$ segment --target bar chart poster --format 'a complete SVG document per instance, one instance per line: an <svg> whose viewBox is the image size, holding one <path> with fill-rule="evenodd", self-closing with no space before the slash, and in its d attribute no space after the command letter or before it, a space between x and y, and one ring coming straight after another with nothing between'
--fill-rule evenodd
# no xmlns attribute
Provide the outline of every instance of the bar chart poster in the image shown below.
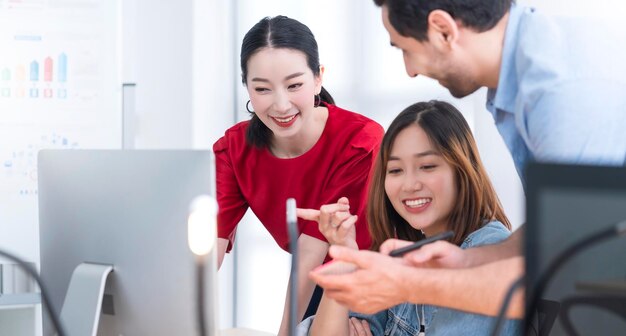
<svg viewBox="0 0 626 336"><path fill-rule="evenodd" d="M120 1L113 0L0 0L0 233L0 246L34 262L39 262L37 196L37 152L42 149L121 148L122 131L121 70L121 28Z"/></svg>

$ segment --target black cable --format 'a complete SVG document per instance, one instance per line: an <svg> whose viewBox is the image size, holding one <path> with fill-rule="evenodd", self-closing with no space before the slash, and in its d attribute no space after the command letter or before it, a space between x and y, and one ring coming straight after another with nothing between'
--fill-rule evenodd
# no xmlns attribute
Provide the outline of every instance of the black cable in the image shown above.
<svg viewBox="0 0 626 336"><path fill-rule="evenodd" d="M599 231L581 239L573 244L558 255L554 259L540 276L531 294L531 298L527 304L526 312L527 321L530 321L530 317L533 315L542 292L544 291L553 275L561 268L566 261L587 248L601 241L624 234L626 234L626 220L623 220L605 229Z"/></svg>
<svg viewBox="0 0 626 336"><path fill-rule="evenodd" d="M205 260L204 256L197 256L196 268L197 274L197 318L199 333L200 336L206 336L207 334L206 330L205 311L205 286L204 282L205 268Z"/></svg>
<svg viewBox="0 0 626 336"><path fill-rule="evenodd" d="M520 286L524 284L524 278L526 277L522 276L515 280L512 284L508 289L496 319L493 331L492 332L492 336L498 336L504 322L507 310L511 300L514 293Z"/></svg>
<svg viewBox="0 0 626 336"><path fill-rule="evenodd" d="M40 289L41 293L42 303L47 310L50 316L53 325L57 332L58 336L67 336L58 315L55 312L52 306L51 301L48 295L48 292L43 283L43 282L37 273L34 268L20 258L8 252L4 251L0 249L0 255L9 259L17 263L21 267L26 270L29 275L35 279Z"/></svg>

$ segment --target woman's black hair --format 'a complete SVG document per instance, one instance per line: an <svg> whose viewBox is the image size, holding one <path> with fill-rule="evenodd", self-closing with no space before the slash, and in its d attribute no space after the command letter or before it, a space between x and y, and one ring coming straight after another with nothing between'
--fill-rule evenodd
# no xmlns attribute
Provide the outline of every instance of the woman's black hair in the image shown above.
<svg viewBox="0 0 626 336"><path fill-rule="evenodd" d="M318 46L313 34L309 28L305 25L296 20L283 16L277 16L275 17L265 17L252 27L245 35L242 43L240 59L241 59L242 81L245 86L246 84L248 72L248 61L255 53L264 48L281 48L298 50L306 54L307 64L315 76L320 76L320 67ZM252 112L252 116L247 130L246 139L248 143L257 147L262 148L269 146L272 134L271 130ZM334 100L330 94L322 87L320 94L321 101L330 104L334 104Z"/></svg>

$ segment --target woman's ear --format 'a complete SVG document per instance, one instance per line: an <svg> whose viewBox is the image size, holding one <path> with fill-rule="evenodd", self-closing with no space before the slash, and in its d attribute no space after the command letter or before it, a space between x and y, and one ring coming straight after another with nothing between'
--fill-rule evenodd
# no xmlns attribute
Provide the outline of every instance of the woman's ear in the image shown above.
<svg viewBox="0 0 626 336"><path fill-rule="evenodd" d="M321 92L322 85L325 68L323 65L320 65L319 68L319 75L315 76L315 93L318 94Z"/></svg>
<svg viewBox="0 0 626 336"><path fill-rule="evenodd" d="M455 20L448 12L441 10L433 10L428 17L428 34L429 42L438 48L451 49L454 44L459 40L459 26Z"/></svg>

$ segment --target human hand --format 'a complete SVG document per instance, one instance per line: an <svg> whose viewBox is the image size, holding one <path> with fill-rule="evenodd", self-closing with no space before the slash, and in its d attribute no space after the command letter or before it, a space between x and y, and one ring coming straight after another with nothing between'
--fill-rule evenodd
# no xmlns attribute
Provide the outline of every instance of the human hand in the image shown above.
<svg viewBox="0 0 626 336"><path fill-rule="evenodd" d="M354 272L342 274L324 274L322 267L309 273L309 277L323 288L328 297L356 312L371 314L396 305L406 301L408 288L403 288L404 276L412 276L404 270L407 266L402 258L393 258L377 252L363 250L359 251L337 246L331 246L330 251L331 256L337 260L354 264L358 267Z"/></svg>
<svg viewBox="0 0 626 336"><path fill-rule="evenodd" d="M455 245L445 241L437 241L423 246L417 250L408 253L403 256L406 263L416 267L435 268L464 268L469 266L466 251ZM382 254L388 254L393 250L411 244L411 242L395 239L389 239L381 245L380 250Z"/></svg>
<svg viewBox="0 0 626 336"><path fill-rule="evenodd" d="M352 336L373 336L369 324L366 320L362 320L355 317L353 317L349 319L349 331L350 331L349 335Z"/></svg>
<svg viewBox="0 0 626 336"><path fill-rule="evenodd" d="M324 205L319 210L298 208L296 211L297 216L306 220L317 221L320 232L325 236L329 244L334 245L339 245L357 249L355 224L358 218L356 215L351 215L349 211L349 200L345 197L341 197L337 203Z"/></svg>

